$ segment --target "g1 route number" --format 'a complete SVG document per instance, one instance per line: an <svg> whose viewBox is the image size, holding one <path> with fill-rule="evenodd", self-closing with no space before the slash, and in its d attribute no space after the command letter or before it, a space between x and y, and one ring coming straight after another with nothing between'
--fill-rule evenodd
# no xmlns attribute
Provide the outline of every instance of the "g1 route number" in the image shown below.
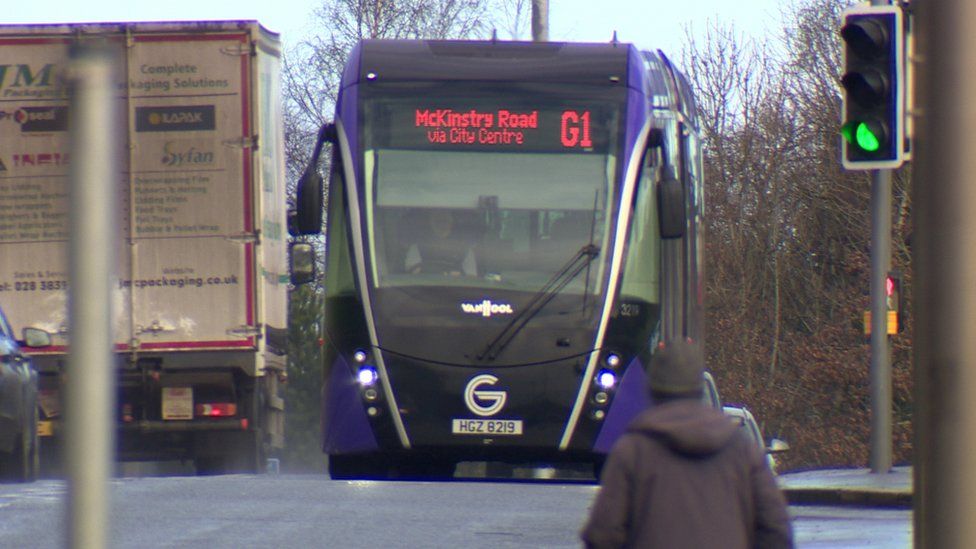
<svg viewBox="0 0 976 549"><path fill-rule="evenodd" d="M590 133L590 111L584 111L581 113L571 110L567 110L562 113L561 120L561 142L563 146L568 148L577 147L592 147L593 144Z"/></svg>

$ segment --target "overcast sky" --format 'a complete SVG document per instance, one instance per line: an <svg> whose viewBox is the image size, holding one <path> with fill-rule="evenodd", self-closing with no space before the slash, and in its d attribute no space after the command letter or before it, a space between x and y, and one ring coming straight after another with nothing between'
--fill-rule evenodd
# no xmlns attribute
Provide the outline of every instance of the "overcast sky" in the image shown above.
<svg viewBox="0 0 976 549"><path fill-rule="evenodd" d="M641 49L661 49L675 59L684 40L684 28L690 24L695 29L704 29L710 20L732 22L738 30L756 36L779 21L779 3L772 0L688 0L665 2L650 0L550 0L550 40L609 41L616 30L620 41L636 43ZM318 4L317 0L282 0L258 2L243 2L239 0L172 0L145 2L134 2L130 0L22 0L5 3L0 19L1 23L52 23L106 21L140 21L222 19L252 19L260 21L265 27L281 33L287 47L316 30L309 23L311 13ZM508 37L500 31L499 37Z"/></svg>

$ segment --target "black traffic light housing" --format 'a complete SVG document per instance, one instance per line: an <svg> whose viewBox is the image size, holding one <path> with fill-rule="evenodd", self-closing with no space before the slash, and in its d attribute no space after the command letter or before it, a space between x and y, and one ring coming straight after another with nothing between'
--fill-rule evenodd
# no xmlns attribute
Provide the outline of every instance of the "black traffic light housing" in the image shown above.
<svg viewBox="0 0 976 549"><path fill-rule="evenodd" d="M840 34L843 41L843 74L841 81L844 89L841 133L842 137L842 163L846 169L889 169L899 167L905 159L905 38L903 13L899 6L885 5L858 5L847 10L843 13Z"/></svg>

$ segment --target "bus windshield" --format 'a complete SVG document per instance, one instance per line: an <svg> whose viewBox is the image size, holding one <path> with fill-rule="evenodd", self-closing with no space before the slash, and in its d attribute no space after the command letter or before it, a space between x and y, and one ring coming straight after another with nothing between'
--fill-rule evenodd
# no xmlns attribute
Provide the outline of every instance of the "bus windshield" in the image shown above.
<svg viewBox="0 0 976 549"><path fill-rule="evenodd" d="M452 90L450 84L439 84L428 89L393 90L369 95L363 106L363 159L367 238L374 284L378 287L417 285L501 287L535 292L584 250L605 250L613 216L609 213L617 167L614 144L618 141L620 112L612 102L591 100L552 93L513 93L511 89L473 93L470 88ZM594 260L585 273L568 280L562 292L595 294L606 262Z"/></svg>

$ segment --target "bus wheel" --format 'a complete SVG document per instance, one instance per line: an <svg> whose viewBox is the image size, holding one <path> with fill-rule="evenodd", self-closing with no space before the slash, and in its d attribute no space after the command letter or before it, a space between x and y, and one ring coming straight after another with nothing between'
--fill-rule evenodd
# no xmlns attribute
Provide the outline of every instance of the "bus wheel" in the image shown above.
<svg viewBox="0 0 976 549"><path fill-rule="evenodd" d="M454 461L426 456L413 456L409 457L402 457L394 462L391 468L392 476L399 479L408 480L440 480L453 478L456 466Z"/></svg>
<svg viewBox="0 0 976 549"><path fill-rule="evenodd" d="M384 480L390 477L390 469L387 461L381 456L373 455L355 454L347 455L330 455L328 459L328 465L330 476L333 480L353 480L357 479L368 480Z"/></svg>

